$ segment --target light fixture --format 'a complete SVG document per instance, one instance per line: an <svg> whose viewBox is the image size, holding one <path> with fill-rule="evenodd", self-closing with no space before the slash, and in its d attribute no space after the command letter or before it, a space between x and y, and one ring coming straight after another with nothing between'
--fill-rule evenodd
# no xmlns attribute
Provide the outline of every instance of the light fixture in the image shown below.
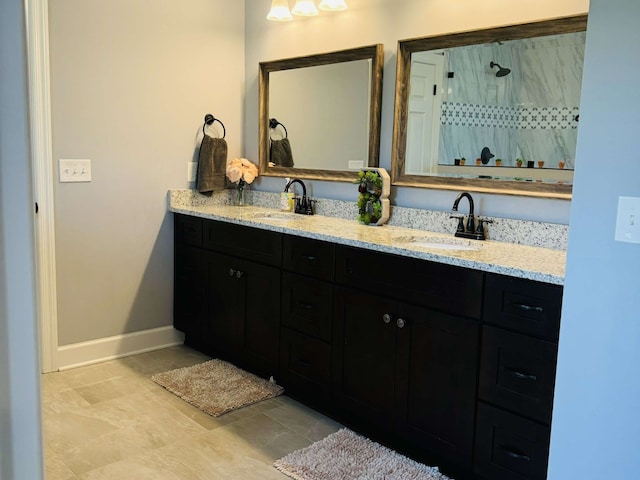
<svg viewBox="0 0 640 480"><path fill-rule="evenodd" d="M315 16L319 13L315 5L314 0L296 0L295 4L292 10L292 14L299 16Z"/></svg>
<svg viewBox="0 0 640 480"><path fill-rule="evenodd" d="M347 5L345 0L321 0L319 7L321 10L330 11L341 11L347 9Z"/></svg>
<svg viewBox="0 0 640 480"><path fill-rule="evenodd" d="M293 20L289 7L288 0L272 0L271 8L266 18L273 21L289 21Z"/></svg>

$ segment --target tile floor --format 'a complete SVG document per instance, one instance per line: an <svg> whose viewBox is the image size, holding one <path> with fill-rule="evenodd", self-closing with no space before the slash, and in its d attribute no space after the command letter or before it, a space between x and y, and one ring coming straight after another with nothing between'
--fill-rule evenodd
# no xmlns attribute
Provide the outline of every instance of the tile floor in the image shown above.
<svg viewBox="0 0 640 480"><path fill-rule="evenodd" d="M272 467L273 461L292 451L306 446L341 428L339 424L289 398L285 395L234 411L217 418L211 417L181 400L149 380L153 374L202 362L209 358L183 345L80 368L42 375L43 400L42 404L45 447L46 480L115 480L125 479L148 480L287 479Z"/></svg>

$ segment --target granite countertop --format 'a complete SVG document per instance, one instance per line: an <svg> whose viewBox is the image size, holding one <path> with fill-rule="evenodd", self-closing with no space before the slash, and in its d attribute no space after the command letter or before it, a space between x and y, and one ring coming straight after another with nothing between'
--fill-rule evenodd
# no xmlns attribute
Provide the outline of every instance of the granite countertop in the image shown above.
<svg viewBox="0 0 640 480"><path fill-rule="evenodd" d="M243 225L345 245L415 258L559 285L564 283L566 251L487 240L481 241L460 239L446 234L388 225L378 226L362 226L357 221L319 215L307 216L260 207L243 207L223 205L188 205L170 202L169 209L173 212ZM472 248L471 250L450 250L445 248L454 245Z"/></svg>

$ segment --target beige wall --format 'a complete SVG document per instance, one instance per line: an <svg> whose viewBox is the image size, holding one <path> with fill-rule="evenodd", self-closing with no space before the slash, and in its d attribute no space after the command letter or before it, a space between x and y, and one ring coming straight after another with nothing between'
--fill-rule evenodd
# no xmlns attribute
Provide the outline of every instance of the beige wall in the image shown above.
<svg viewBox="0 0 640 480"><path fill-rule="evenodd" d="M186 163L194 158L196 136L202 125L205 113L211 113L225 122L230 157L241 155L242 131L244 28L244 3L221 0L55 0L49 2L53 140L55 172L59 158L91 158L93 182L89 183L55 183L56 246L59 343L64 345L172 324L172 216L167 214L166 195L168 188L186 188Z"/></svg>
<svg viewBox="0 0 640 480"><path fill-rule="evenodd" d="M338 14L325 14L321 16L284 23L265 20L269 2L247 1L245 70L247 87L245 110L245 152L248 157L257 159L258 153L257 134L258 62L378 43L384 43L385 53L381 139L380 166L390 169L397 41L403 39L545 19L554 17L587 13L589 4L588 0L522 0L515 2L507 0L348 0L349 10ZM564 223L568 223L570 202L478 194L474 195L481 214ZM407 188L399 188L394 194L394 205L449 210L457 192ZM316 196L350 200L356 197L350 184L313 181L310 186ZM256 187L263 190L280 191L282 181L261 177Z"/></svg>

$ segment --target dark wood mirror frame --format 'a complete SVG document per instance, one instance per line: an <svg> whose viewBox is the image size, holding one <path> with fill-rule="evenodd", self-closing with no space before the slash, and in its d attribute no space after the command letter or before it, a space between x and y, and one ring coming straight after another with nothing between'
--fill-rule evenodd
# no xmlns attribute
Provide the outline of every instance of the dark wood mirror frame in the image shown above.
<svg viewBox="0 0 640 480"><path fill-rule="evenodd" d="M529 182L467 178L456 178L405 174L405 158L407 137L408 103L409 84L412 53L463 46L559 34L585 31L587 26L587 15L579 15L542 21L481 30L470 31L398 41L394 120L392 150L392 184L398 186L421 187L439 189L464 190L493 193L567 199L571 198L572 186L565 184L554 184L539 182Z"/></svg>
<svg viewBox="0 0 640 480"><path fill-rule="evenodd" d="M305 169L292 167L268 166L269 144L269 76L270 72L360 60L371 60L371 80L368 161L368 167L377 167L379 161L380 127L382 84L384 56L383 44L378 44L356 48L326 53L259 63L259 159L260 175L270 176L341 181L350 181L356 179L358 171L346 171L315 169Z"/></svg>

